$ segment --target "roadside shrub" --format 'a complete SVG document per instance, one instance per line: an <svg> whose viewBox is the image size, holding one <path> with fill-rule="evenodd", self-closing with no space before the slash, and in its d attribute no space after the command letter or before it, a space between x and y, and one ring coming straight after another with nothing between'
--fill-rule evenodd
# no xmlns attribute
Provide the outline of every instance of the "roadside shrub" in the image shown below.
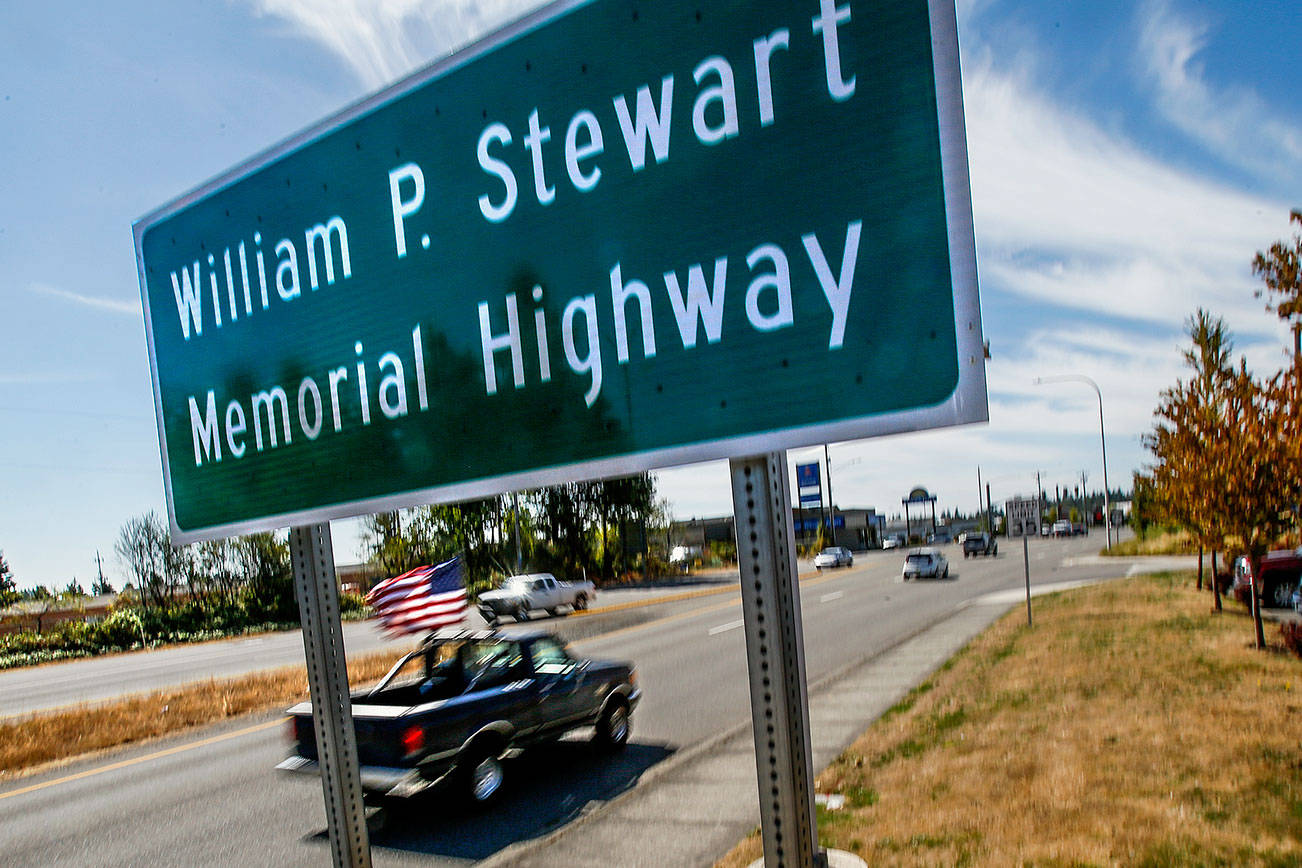
<svg viewBox="0 0 1302 868"><path fill-rule="evenodd" d="M129 608L121 608L113 611L98 625L99 641L102 646L126 648L144 644L146 640L142 621L137 611Z"/></svg>
<svg viewBox="0 0 1302 868"><path fill-rule="evenodd" d="M340 594L340 608L341 616L364 616L367 610L364 596L359 593L349 593L345 592Z"/></svg>
<svg viewBox="0 0 1302 868"><path fill-rule="evenodd" d="M93 656L161 644L207 641L226 637L298 628L297 612L290 618L279 618L276 614L249 610L241 600L223 603L190 601L165 607L124 606L116 608L100 623L64 622L39 633L30 631L0 637L0 669L34 665L58 660ZM359 598L343 601L344 613L351 619L364 617L364 602Z"/></svg>
<svg viewBox="0 0 1302 868"><path fill-rule="evenodd" d="M711 567L723 567L737 562L737 554L735 540L711 541L706 543L703 559L704 566Z"/></svg>
<svg viewBox="0 0 1302 868"><path fill-rule="evenodd" d="M1285 646L1297 656L1302 658L1302 623L1292 622L1281 623L1281 632Z"/></svg>

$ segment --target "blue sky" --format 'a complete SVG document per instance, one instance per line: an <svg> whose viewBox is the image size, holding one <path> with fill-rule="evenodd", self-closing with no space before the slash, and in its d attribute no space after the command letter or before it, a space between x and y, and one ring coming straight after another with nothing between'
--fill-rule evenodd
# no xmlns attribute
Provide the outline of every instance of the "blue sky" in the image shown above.
<svg viewBox="0 0 1302 868"><path fill-rule="evenodd" d="M1031 490L1038 470L1052 487L1088 472L1091 487L1101 482L1095 395L1084 385L1032 386L1033 377L1080 372L1097 380L1105 397L1110 481L1122 484L1145 459L1140 442L1160 390L1181 374L1182 321L1200 304L1225 317L1250 364L1260 372L1279 367L1286 334L1253 296L1252 254L1289 233L1288 210L1302 206L1302 76L1296 59L1302 25L1295 3L1162 0L1033 3L965 0L958 3L984 329L992 347L989 425L831 446L837 502L894 511L914 483L930 487L944 508L975 509L978 465L997 499ZM132 221L236 163L538 5L504 0L275 0L92 4L55 2L5 5L0 24L0 294L5 351L0 358L0 546L22 585L90 582L97 550L115 584L123 581L111 548L123 521L148 510L164 511L160 463L131 233ZM678 517L720 514L731 509L725 464L662 472L661 487ZM337 558L356 560L356 534L348 522L335 524ZM792 460L812 460L821 450L792 453Z"/></svg>

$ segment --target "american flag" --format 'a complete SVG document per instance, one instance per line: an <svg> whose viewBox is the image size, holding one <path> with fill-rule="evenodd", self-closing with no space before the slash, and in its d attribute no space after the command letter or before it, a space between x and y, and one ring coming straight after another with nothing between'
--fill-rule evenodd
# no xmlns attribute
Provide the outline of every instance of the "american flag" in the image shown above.
<svg viewBox="0 0 1302 868"><path fill-rule="evenodd" d="M422 632L458 623L466 614L468 607L462 565L458 557L435 566L422 566L380 583L367 594L366 601L374 609L384 631L391 636Z"/></svg>

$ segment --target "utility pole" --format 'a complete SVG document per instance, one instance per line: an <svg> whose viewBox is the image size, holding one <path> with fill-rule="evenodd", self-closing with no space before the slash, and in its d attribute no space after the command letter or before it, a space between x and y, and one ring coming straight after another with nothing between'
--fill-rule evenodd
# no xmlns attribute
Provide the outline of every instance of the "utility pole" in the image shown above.
<svg viewBox="0 0 1302 868"><path fill-rule="evenodd" d="M1041 480L1041 473L1038 469L1036 472L1037 502L1039 511L1036 517L1037 527L1043 524L1044 518L1043 512L1044 506L1044 495Z"/></svg>
<svg viewBox="0 0 1302 868"><path fill-rule="evenodd" d="M832 497L832 486L830 456L830 452L827 444L825 444L825 458L827 477L827 494L828 504L829 532L832 545L836 545L835 528L835 520L834 507Z"/></svg>
<svg viewBox="0 0 1302 868"><path fill-rule="evenodd" d="M986 522L990 528L990 535L995 537L995 513L992 511L990 503L990 483L986 483Z"/></svg>
<svg viewBox="0 0 1302 868"><path fill-rule="evenodd" d="M977 467L978 485L978 517L981 512L981 501L983 488L980 467ZM990 527L988 530L992 530Z"/></svg>
<svg viewBox="0 0 1302 868"><path fill-rule="evenodd" d="M513 491L512 495L514 526L514 536L516 559L516 573L519 574L522 570L522 553L520 531L520 523L518 493Z"/></svg>
<svg viewBox="0 0 1302 868"><path fill-rule="evenodd" d="M1088 475L1086 470L1080 470L1081 486L1081 500L1082 524L1088 527L1090 522L1089 513L1087 502L1088 498L1086 483Z"/></svg>

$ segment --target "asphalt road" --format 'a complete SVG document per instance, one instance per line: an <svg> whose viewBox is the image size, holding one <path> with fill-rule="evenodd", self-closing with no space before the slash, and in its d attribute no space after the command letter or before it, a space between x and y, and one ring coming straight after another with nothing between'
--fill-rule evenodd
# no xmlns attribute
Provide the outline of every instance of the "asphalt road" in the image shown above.
<svg viewBox="0 0 1302 868"><path fill-rule="evenodd" d="M0 865L318 865L330 862L321 793L315 782L279 778L270 770L286 753L282 722L263 719L149 746L12 783L0 788ZM633 740L626 752L611 760L578 741L562 742L554 752L535 752L510 765L511 786L503 803L492 813L476 817L426 797L396 812L371 841L376 865L465 865L490 857L508 845L541 837L635 786L640 776L678 751L749 721L749 708L740 604L735 592L597 616L548 622L568 632L589 634L572 642L580 654L633 659L646 697L635 716ZM875 553L857 559L855 567L811 578L801 584L810 683L864 659L953 614L963 603L1022 586L1022 549L1005 543L996 559L952 560L949 580L900 583L901 553ZM1127 562L1101 564L1092 556L1100 538L1033 541L1030 548L1033 584L1113 578L1127 572ZM632 863L612 852L612 865Z"/></svg>
<svg viewBox="0 0 1302 868"><path fill-rule="evenodd" d="M77 704L102 702L131 694L151 692L192 682L237 677L254 671L303 664L304 655L301 631L289 631L237 639L178 646L10 670L0 671L0 719ZM385 639L374 622L348 622L343 625L345 647L350 657L384 649L405 650L414 644L410 639ZM651 589L620 589L598 593L598 606L623 606L691 590L683 586ZM532 624L539 626L555 620L538 611ZM473 613L467 617L470 623L483 625L480 615ZM704 581L692 587L709 587L712 581Z"/></svg>

